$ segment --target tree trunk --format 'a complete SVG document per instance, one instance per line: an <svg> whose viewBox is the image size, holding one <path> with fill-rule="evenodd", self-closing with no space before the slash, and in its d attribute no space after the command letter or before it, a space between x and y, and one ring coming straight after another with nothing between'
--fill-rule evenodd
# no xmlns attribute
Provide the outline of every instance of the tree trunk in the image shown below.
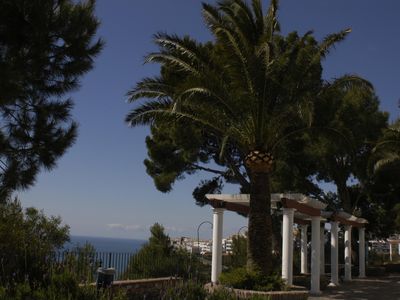
<svg viewBox="0 0 400 300"><path fill-rule="evenodd" d="M352 208L350 196L348 188L346 184L346 181L343 181L337 180L336 183L338 193L338 197L343 209L344 209L345 212L352 214Z"/></svg>
<svg viewBox="0 0 400 300"><path fill-rule="evenodd" d="M248 256L247 267L251 270L259 271L263 274L268 275L272 273L272 230L271 207L270 184L269 174L267 173L252 172L250 180L250 206L248 218Z"/></svg>

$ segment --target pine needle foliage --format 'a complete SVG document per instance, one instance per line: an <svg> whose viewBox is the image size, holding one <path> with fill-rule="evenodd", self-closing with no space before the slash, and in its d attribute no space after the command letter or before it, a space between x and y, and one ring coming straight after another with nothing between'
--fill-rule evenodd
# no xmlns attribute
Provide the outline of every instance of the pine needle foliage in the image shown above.
<svg viewBox="0 0 400 300"><path fill-rule="evenodd" d="M57 160L75 141L78 126L72 119L70 113L74 103L65 97L66 93L79 88L79 79L93 67L93 59L100 51L103 45L102 40L94 38L100 21L94 16L95 0L80 2L69 0L2 0L0 4L0 199L4 199L14 190L27 188L33 184L39 171L43 169L51 170L55 165Z"/></svg>

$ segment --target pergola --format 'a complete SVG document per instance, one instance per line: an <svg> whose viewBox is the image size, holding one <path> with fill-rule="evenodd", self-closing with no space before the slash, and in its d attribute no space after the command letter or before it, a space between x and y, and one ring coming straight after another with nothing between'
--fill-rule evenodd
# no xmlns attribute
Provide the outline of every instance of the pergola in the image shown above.
<svg viewBox="0 0 400 300"><path fill-rule="evenodd" d="M365 225L368 221L340 211L334 212L325 211L326 204L313 198L300 194L286 193L288 194L271 194L271 202L272 210L278 210L282 215L282 277L290 287L293 283L293 226L295 222L301 229L301 273L308 274L308 251L307 230L311 224L311 294L320 294L320 275L325 273L324 239L325 233L325 223L331 223L331 285L339 285L338 267L339 223L345 225L344 243L345 247L345 280L351 280L351 231L353 227L357 227L359 231L359 277L365 277ZM222 246L223 224L223 214L225 210L249 214L250 194L207 194L208 203L213 207L213 233L211 281L216 284L222 269Z"/></svg>

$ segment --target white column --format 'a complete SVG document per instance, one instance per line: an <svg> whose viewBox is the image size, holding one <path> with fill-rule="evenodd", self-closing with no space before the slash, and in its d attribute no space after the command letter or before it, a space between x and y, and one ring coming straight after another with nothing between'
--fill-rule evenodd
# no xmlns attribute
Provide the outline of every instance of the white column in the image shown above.
<svg viewBox="0 0 400 300"><path fill-rule="evenodd" d="M301 225L301 273L303 274L307 274L308 272L308 244L307 235L308 225Z"/></svg>
<svg viewBox="0 0 400 300"><path fill-rule="evenodd" d="M398 255L400 255L400 243L398 243Z"/></svg>
<svg viewBox="0 0 400 300"><path fill-rule="evenodd" d="M360 278L364 278L365 276L365 228L363 227L359 227L359 276Z"/></svg>
<svg viewBox="0 0 400 300"><path fill-rule="evenodd" d="M332 221L331 224L331 280L330 285L333 286L337 286L339 285L338 266L338 250L339 246L338 233L338 222Z"/></svg>
<svg viewBox="0 0 400 300"><path fill-rule="evenodd" d="M321 275L325 274L325 246L325 229L323 224L320 229L320 273Z"/></svg>
<svg viewBox="0 0 400 300"><path fill-rule="evenodd" d="M389 242L389 249L390 257L390 261L392 261L393 257L393 247L392 243Z"/></svg>
<svg viewBox="0 0 400 300"><path fill-rule="evenodd" d="M321 216L312 216L311 221L312 219L312 224L311 229L312 235L311 260L311 288L310 292L313 294L320 294L320 222Z"/></svg>
<svg viewBox="0 0 400 300"><path fill-rule="evenodd" d="M345 257L344 255L345 261L345 280L349 281L350 280L352 279L351 270L351 263L352 265L351 258L351 232L352 226L348 225L346 225L345 228L345 235L344 239L345 251Z"/></svg>
<svg viewBox="0 0 400 300"><path fill-rule="evenodd" d="M212 283L218 283L218 278L222 270L222 247L223 225L223 213L224 209L220 208L213 208L213 231L212 254L212 258L211 279Z"/></svg>
<svg viewBox="0 0 400 300"><path fill-rule="evenodd" d="M283 208L283 216L282 247L282 277L286 282L289 286L293 284L293 227L294 213L295 209L291 208Z"/></svg>

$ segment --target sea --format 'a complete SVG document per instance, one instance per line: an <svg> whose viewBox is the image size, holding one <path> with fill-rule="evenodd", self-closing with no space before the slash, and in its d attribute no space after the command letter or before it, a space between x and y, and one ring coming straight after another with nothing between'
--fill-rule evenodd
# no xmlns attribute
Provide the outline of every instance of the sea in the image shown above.
<svg viewBox="0 0 400 300"><path fill-rule="evenodd" d="M64 250L72 250L79 246L83 246L87 243L89 243L94 247L96 252L102 252L125 253L134 253L138 251L146 242L145 240L135 239L114 238L106 237L80 236L76 236L72 235L70 238L70 242L67 242L64 246Z"/></svg>

